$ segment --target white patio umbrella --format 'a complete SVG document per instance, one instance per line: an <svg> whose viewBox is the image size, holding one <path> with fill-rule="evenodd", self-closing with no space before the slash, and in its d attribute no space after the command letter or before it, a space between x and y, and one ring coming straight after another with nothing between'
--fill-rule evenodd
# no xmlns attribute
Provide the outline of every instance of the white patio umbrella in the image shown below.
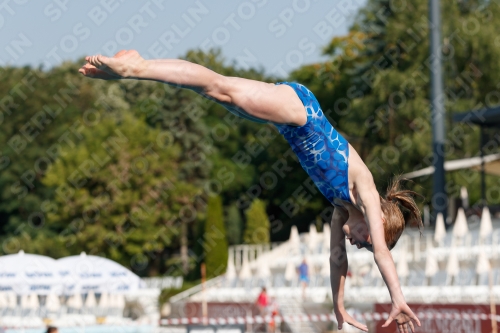
<svg viewBox="0 0 500 333"><path fill-rule="evenodd" d="M17 307L17 297L15 293L9 292L7 294L7 308L14 309Z"/></svg>
<svg viewBox="0 0 500 333"><path fill-rule="evenodd" d="M5 292L0 292L0 309L6 308L8 303L7 296Z"/></svg>
<svg viewBox="0 0 500 333"><path fill-rule="evenodd" d="M231 251L228 257L228 262L226 270L225 276L227 280L234 280L236 277L236 271L233 258L232 252Z"/></svg>
<svg viewBox="0 0 500 333"><path fill-rule="evenodd" d="M28 308L31 309L35 310L39 308L40 304L39 303L38 295L33 293L32 294L28 296Z"/></svg>
<svg viewBox="0 0 500 333"><path fill-rule="evenodd" d="M67 299L66 304L67 307L73 309L80 309L83 307L83 303L81 295L77 293L77 294L72 295Z"/></svg>
<svg viewBox="0 0 500 333"><path fill-rule="evenodd" d="M108 304L109 308L115 309L117 308L117 304L116 299L117 301L116 294L110 294L108 298Z"/></svg>
<svg viewBox="0 0 500 333"><path fill-rule="evenodd" d="M492 229L492 224L491 215L488 207L484 205L481 218L479 235L482 240L490 235L491 235L493 228Z"/></svg>
<svg viewBox="0 0 500 333"><path fill-rule="evenodd" d="M105 292L104 291L101 295L98 306L99 308L106 309L108 308L110 304L109 303L109 295Z"/></svg>
<svg viewBox="0 0 500 333"><path fill-rule="evenodd" d="M438 215L436 221L435 231L434 236L434 240L439 243L444 239L446 235L446 231L444 219L442 213L438 213Z"/></svg>
<svg viewBox="0 0 500 333"><path fill-rule="evenodd" d="M242 280L247 280L251 278L252 276L252 274L250 266L246 257L244 257L241 269L239 273L239 279Z"/></svg>
<svg viewBox="0 0 500 333"><path fill-rule="evenodd" d="M424 217L423 221L424 227L428 227L430 224L430 209L428 205L424 205L423 210L423 215Z"/></svg>
<svg viewBox="0 0 500 333"><path fill-rule="evenodd" d="M46 295L53 292L58 293L62 292L60 276L57 273L54 259L48 257L37 255L24 253L24 250L16 254L0 256L0 290L7 291L11 291L19 295L28 295L32 293L36 293L40 295Z"/></svg>
<svg viewBox="0 0 500 333"><path fill-rule="evenodd" d="M109 259L97 256L87 255L83 252L78 256L72 256L59 259L56 261L58 271L64 279L65 291L66 294L86 293L90 291L99 292L125 293L139 289L143 284L140 278L135 274L121 265Z"/></svg>
<svg viewBox="0 0 500 333"><path fill-rule="evenodd" d="M320 272L321 276L325 277L329 277L330 275L330 262L328 258L325 260L324 261Z"/></svg>
<svg viewBox="0 0 500 333"><path fill-rule="evenodd" d="M73 308L74 300L74 295L69 296L66 300L66 301L65 305L69 308Z"/></svg>
<svg viewBox="0 0 500 333"><path fill-rule="evenodd" d="M266 254L260 256L258 260L257 277L264 279L269 277L271 276L271 272L269 266L269 256Z"/></svg>
<svg viewBox="0 0 500 333"><path fill-rule="evenodd" d="M481 247L480 252L477 260L476 269L476 273L479 275L487 273L490 271L491 267L489 260L486 254L482 248Z"/></svg>
<svg viewBox="0 0 500 333"><path fill-rule="evenodd" d="M433 248L432 243L429 239L427 246L426 253L427 253L426 257L425 276L428 277L433 277L438 271L439 270L438 263L435 256L433 252Z"/></svg>
<svg viewBox="0 0 500 333"><path fill-rule="evenodd" d="M110 315L117 316L120 312L120 295L116 294L110 294L109 297L109 305L110 311L111 309Z"/></svg>
<svg viewBox="0 0 500 333"><path fill-rule="evenodd" d="M316 227L314 224L310 224L308 238L308 247L310 251L314 253L314 250L317 248L318 244L318 236Z"/></svg>
<svg viewBox="0 0 500 333"><path fill-rule="evenodd" d="M323 223L323 232L322 236L324 245L326 249L329 249L330 247L331 229L331 228L329 223L325 223L324 225Z"/></svg>
<svg viewBox="0 0 500 333"><path fill-rule="evenodd" d="M82 308L83 306L83 302L82 297L80 293L76 293L78 294L73 295L73 301L72 306L73 308L78 310Z"/></svg>
<svg viewBox="0 0 500 333"><path fill-rule="evenodd" d="M104 291L101 295L98 305L98 309L99 309L98 313L101 315L105 315L109 314L110 303L110 299L108 294L105 292Z"/></svg>
<svg viewBox="0 0 500 333"><path fill-rule="evenodd" d="M285 279L288 281L293 281L297 279L297 276L296 267L293 261L292 260L288 260L285 270Z"/></svg>
<svg viewBox="0 0 500 333"><path fill-rule="evenodd" d="M22 309L29 309L30 304L29 299L29 295L25 294L20 296L20 305Z"/></svg>
<svg viewBox="0 0 500 333"><path fill-rule="evenodd" d="M456 276L458 275L460 270L458 258L456 254L456 250L452 247L449 258L448 259L447 268L446 268L448 276Z"/></svg>
<svg viewBox="0 0 500 333"><path fill-rule="evenodd" d="M462 207L465 209L469 208L469 197L468 192L466 187L462 186L460 190L460 196L462 203Z"/></svg>
<svg viewBox="0 0 500 333"><path fill-rule="evenodd" d="M49 294L47 297L45 305L46 309L51 312L55 312L59 311L61 306L60 301L58 296L54 294Z"/></svg>
<svg viewBox="0 0 500 333"><path fill-rule="evenodd" d="M397 263L397 273L399 277L404 277L402 278L408 277L409 273L409 270L407 258L407 253L406 244L402 244L403 246L401 247L399 251L399 255Z"/></svg>
<svg viewBox="0 0 500 333"><path fill-rule="evenodd" d="M288 240L290 248L291 248L291 252L295 254L300 254L300 239L297 227L294 224L291 229L289 240Z"/></svg>
<svg viewBox="0 0 500 333"><path fill-rule="evenodd" d="M457 215L453 229L453 236L461 238L467 235L469 231L467 224L467 221L465 213L463 208L459 208L457 214Z"/></svg>
<svg viewBox="0 0 500 333"><path fill-rule="evenodd" d="M92 291L90 291L87 295L85 302L85 307L91 309L95 308L97 305L96 296L95 298L95 293Z"/></svg>
<svg viewBox="0 0 500 333"><path fill-rule="evenodd" d="M115 300L117 308L121 309L125 308L126 303L125 302L125 296L122 294L117 294Z"/></svg>

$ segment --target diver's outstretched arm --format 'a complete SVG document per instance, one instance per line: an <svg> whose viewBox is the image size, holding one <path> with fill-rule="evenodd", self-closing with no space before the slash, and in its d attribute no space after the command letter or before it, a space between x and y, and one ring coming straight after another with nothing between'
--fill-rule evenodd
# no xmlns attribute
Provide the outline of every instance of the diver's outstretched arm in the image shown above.
<svg viewBox="0 0 500 333"><path fill-rule="evenodd" d="M342 207L336 207L333 214L331 224L330 253L330 276L335 314L338 322L338 329L341 330L344 323L349 324L359 329L367 332L368 330L367 326L357 321L346 312L344 305L344 287L348 269L348 261L345 244L346 240L342 227L346 222L348 218L348 214Z"/></svg>
<svg viewBox="0 0 500 333"><path fill-rule="evenodd" d="M121 79L125 78L157 81L190 89L206 97L228 106L240 108L252 116L261 119L280 124L288 124L300 126L305 124L307 120L306 112L302 103L293 89L286 85L278 85L252 80L234 77L226 77L202 66L187 61L175 59L155 60L144 60L136 50L118 52L114 57L108 57L97 55L86 57L87 64L78 71L89 78L110 79Z"/></svg>
<svg viewBox="0 0 500 333"><path fill-rule="evenodd" d="M366 167L366 171L359 173L354 182L358 193L356 201L368 224L373 250L375 261L388 288L391 298L392 304L392 308L388 318L382 327L387 327L392 321L396 321L400 332L407 332L407 324L414 333L414 323L419 326L421 325L419 320L406 303L400 285L394 262L386 243L385 238L383 222L383 216L380 201L380 197L371 174Z"/></svg>

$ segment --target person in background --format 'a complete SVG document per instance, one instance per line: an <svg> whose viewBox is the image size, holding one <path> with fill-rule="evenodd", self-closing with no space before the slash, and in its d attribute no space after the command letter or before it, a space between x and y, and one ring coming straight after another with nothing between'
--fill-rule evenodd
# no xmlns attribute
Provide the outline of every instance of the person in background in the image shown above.
<svg viewBox="0 0 500 333"><path fill-rule="evenodd" d="M279 306L279 305L275 297L271 297L270 300L268 308L271 319L268 326L268 332L276 332L276 328L277 324L276 319L275 317L280 315Z"/></svg>
<svg viewBox="0 0 500 333"><path fill-rule="evenodd" d="M58 330L58 328L57 327L49 326L47 329L46 333L59 333Z"/></svg>
<svg viewBox="0 0 500 333"><path fill-rule="evenodd" d="M262 287L262 289L257 299L256 304L258 306L261 317L267 314L267 310L269 303L269 299L266 288L264 287Z"/></svg>
<svg viewBox="0 0 500 333"><path fill-rule="evenodd" d="M299 266L298 268L299 278L299 282L302 286L302 298L305 299L305 295L306 287L308 286L309 282L309 274L308 267L305 257L302 262Z"/></svg>

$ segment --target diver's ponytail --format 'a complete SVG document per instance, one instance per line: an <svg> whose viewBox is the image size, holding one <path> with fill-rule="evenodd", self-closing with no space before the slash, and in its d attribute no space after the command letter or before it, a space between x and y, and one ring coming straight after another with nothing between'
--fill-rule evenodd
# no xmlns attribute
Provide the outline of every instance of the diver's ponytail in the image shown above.
<svg viewBox="0 0 500 333"><path fill-rule="evenodd" d="M400 176L396 176L388 187L386 195L386 200L391 201L401 206L407 211L402 213L405 217L405 222L413 226L417 226L420 230L423 225L420 211L414 199L416 197L423 197L414 191L403 189L401 189L401 181L408 181Z"/></svg>
<svg viewBox="0 0 500 333"><path fill-rule="evenodd" d="M385 198L382 198L381 203L381 207L385 217L384 230L386 243L390 250L394 247L405 228L406 224L419 227L420 232L423 225L420 212L416 203L414 197L421 196L412 190L401 189L401 183L404 179L397 175L390 184L387 190Z"/></svg>

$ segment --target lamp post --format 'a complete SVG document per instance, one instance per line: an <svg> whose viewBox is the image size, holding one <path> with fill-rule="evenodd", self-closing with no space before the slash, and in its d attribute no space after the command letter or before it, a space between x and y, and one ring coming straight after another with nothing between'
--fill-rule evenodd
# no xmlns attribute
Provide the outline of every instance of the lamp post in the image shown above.
<svg viewBox="0 0 500 333"><path fill-rule="evenodd" d="M444 155L445 135L445 105L444 107L445 97L443 83L441 49L441 25L440 4L439 0L429 0L430 34L431 99L432 120L433 140L433 162L435 170L433 180L433 189L432 204L434 216L441 212L446 221L447 205L447 197L445 189Z"/></svg>

